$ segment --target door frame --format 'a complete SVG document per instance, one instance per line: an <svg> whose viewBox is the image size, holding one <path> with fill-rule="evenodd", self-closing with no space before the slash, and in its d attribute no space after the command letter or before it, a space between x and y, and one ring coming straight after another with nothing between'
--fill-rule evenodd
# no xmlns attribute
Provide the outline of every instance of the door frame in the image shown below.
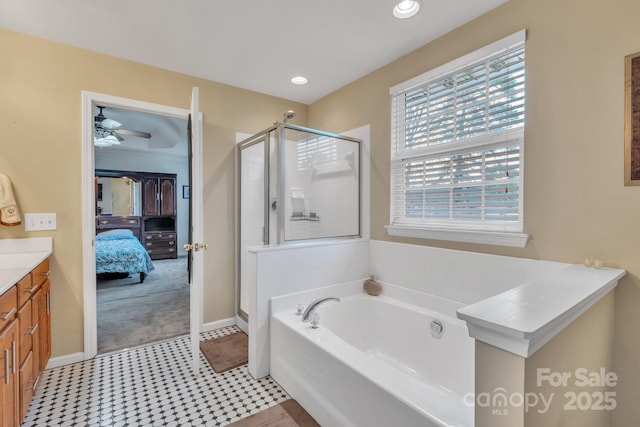
<svg viewBox="0 0 640 427"><path fill-rule="evenodd" d="M188 119L191 110L169 106L87 91L82 91L82 177L81 181L82 203L83 298L84 326L84 360L93 359L97 354L97 305L95 255L94 243L95 239L95 209L94 192L95 148L93 142L94 121L93 105L97 104L106 106L130 109L184 119ZM195 308L190 306L191 311Z"/></svg>

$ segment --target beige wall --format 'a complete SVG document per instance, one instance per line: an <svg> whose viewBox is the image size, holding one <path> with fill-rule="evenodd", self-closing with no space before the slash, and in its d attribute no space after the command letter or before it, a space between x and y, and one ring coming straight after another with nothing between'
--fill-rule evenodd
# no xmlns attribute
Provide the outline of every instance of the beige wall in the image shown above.
<svg viewBox="0 0 640 427"><path fill-rule="evenodd" d="M475 427L524 427L524 407L516 403L512 405L509 400L511 396L518 395L522 396L525 392L525 359L512 353L502 350L480 341L476 341L475 348L475 396L476 401L475 412ZM506 401L500 401L500 396L506 397Z"/></svg>
<svg viewBox="0 0 640 427"><path fill-rule="evenodd" d="M475 353L476 373L476 388L475 427L606 427L612 425L612 410L579 410L585 405L599 405L604 408L614 406L616 402L601 400L605 392L615 392L615 387L595 385L602 380L612 385L617 379L607 376L613 374L613 331L615 323L615 293L609 293L580 317L531 356L526 359L477 340ZM635 425L626 423L618 425Z"/></svg>
<svg viewBox="0 0 640 427"><path fill-rule="evenodd" d="M616 392L616 387L602 387L583 382L586 374L592 379L604 369L605 376L613 373L613 332L615 320L615 295L610 293L525 361L525 394L543 396L550 404L546 406L542 403L524 412L525 427L604 427L612 425L612 410L580 410L581 405L589 405L589 398L592 404L610 407L607 403L599 400L599 396L604 396L604 392ZM566 379L555 383L556 377L550 380L545 372L538 369L548 369L548 374L562 373ZM617 424L623 426L632 426L638 424L624 422ZM572 398L573 393L581 399L576 403ZM577 372L577 368L587 370ZM586 397L583 393L588 393L591 397ZM530 402L534 403L535 399L531 398Z"/></svg>
<svg viewBox="0 0 640 427"><path fill-rule="evenodd" d="M616 291L615 368L619 375L618 408L614 417L617 426L640 425L640 388L640 307L640 187L623 187L623 122L624 56L640 50L640 2L636 0L511 0L502 6L398 60L312 104L309 110L310 126L340 131L370 123L372 155L371 238L522 257L579 263L587 256L605 260L608 265L626 269L628 273ZM518 249L389 237L383 228L389 221L389 87L524 28L528 29L527 54L527 112L525 160L525 231L533 237L525 249Z"/></svg>
<svg viewBox="0 0 640 427"><path fill-rule="evenodd" d="M81 91L84 90L189 109L192 86L200 86L200 108L204 116L204 233L210 249L205 253L205 276L204 321L208 322L234 316L234 154L235 132L254 133L269 126L288 109L297 110L297 117L291 122L307 125L307 105L300 104L160 69L5 31L0 29L0 172L11 176L19 206L23 212L57 212L58 230L51 232L25 232L23 226L12 228L0 227L0 239L43 236L53 236L54 252L52 260L52 301L53 357L83 351L83 303L81 231Z"/></svg>

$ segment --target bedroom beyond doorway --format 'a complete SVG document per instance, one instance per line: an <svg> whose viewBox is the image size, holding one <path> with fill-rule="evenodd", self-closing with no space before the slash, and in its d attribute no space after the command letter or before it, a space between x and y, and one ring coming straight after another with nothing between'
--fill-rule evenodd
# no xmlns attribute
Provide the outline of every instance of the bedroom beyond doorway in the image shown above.
<svg viewBox="0 0 640 427"><path fill-rule="evenodd" d="M154 268L141 284L136 274L121 278L97 279L98 355L160 341L189 333L189 287L187 275L187 258L183 256L176 259L157 260L153 261Z"/></svg>

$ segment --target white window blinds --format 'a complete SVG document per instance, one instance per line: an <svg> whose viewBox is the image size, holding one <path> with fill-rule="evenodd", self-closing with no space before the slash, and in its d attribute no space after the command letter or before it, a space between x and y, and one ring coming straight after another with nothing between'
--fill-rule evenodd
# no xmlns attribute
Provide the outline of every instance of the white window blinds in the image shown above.
<svg viewBox="0 0 640 427"><path fill-rule="evenodd" d="M392 88L391 225L441 227L476 230L522 231L522 201L523 130L525 119L525 63L524 30L444 66Z"/></svg>

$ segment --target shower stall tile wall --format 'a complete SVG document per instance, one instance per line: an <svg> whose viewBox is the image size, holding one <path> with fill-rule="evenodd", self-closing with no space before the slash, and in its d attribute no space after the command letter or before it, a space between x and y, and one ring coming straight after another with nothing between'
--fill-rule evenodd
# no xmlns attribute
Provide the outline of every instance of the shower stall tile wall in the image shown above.
<svg viewBox="0 0 640 427"><path fill-rule="evenodd" d="M319 236L350 236L359 234L359 148L357 144L343 142L338 144L334 138L305 134L289 133L289 137L295 137L296 141L285 140L285 190L285 218L291 221L285 229L285 240L296 240Z"/></svg>

